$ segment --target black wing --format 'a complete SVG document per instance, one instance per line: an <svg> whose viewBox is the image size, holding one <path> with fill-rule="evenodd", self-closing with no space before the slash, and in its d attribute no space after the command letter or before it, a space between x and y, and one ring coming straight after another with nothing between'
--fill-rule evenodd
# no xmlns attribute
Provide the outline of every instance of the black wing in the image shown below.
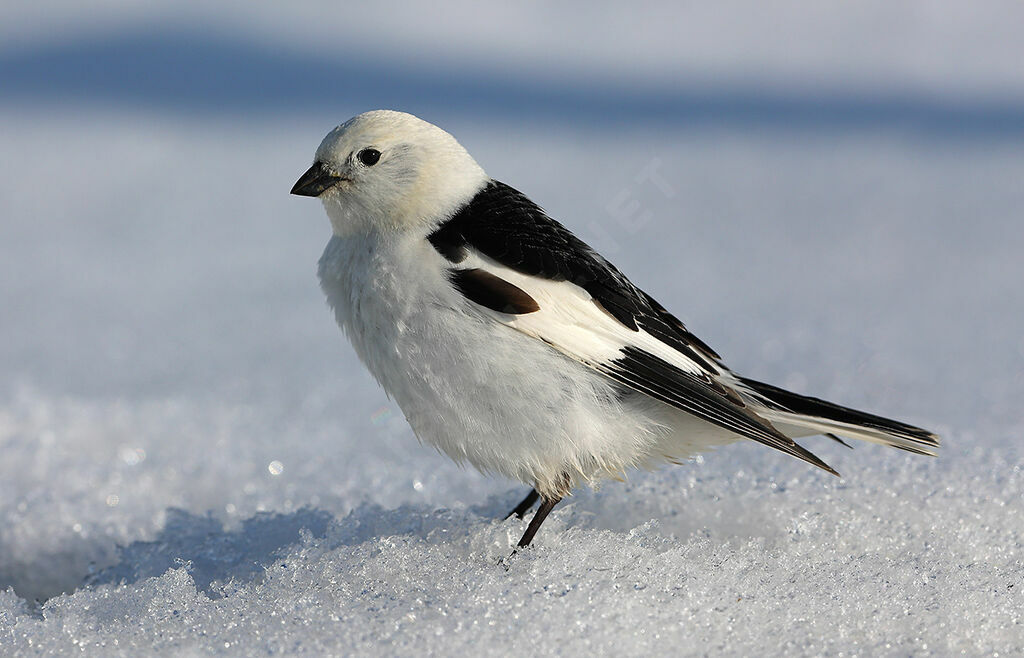
<svg viewBox="0 0 1024 658"><path fill-rule="evenodd" d="M699 363L718 362L721 357L687 329L684 324L626 278L619 270L520 192L503 183L493 180L466 205L427 237L435 248L452 262L459 263L465 256L465 247L469 246L498 262L519 272L555 281L567 280L583 288L613 316L631 330L642 328Z"/></svg>
<svg viewBox="0 0 1024 658"><path fill-rule="evenodd" d="M735 390L718 378L729 371L720 362L720 357L655 300L631 283L619 270L517 190L493 180L471 200L427 237L436 250L455 265L464 261L471 249L516 272L553 281L568 281L586 290L600 307L630 331L638 333L641 329L698 365L704 372L698 376L625 343L620 357L608 362L587 364L616 381L719 426L798 457L835 474L825 463L774 428L771 424L748 408ZM459 283L468 277L458 268L453 268L452 279L463 294L482 306L505 313L513 312L518 305L527 313L540 308L506 296L494 297L502 286L488 285L486 291Z"/></svg>

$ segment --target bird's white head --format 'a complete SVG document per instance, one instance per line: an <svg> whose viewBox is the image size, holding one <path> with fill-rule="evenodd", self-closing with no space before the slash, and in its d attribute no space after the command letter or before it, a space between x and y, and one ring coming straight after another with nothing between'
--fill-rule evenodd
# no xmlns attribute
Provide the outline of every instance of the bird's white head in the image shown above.
<svg viewBox="0 0 1024 658"><path fill-rule="evenodd" d="M316 152L313 166L298 180L291 192L298 195L318 197L322 200L336 235L349 235L359 232L392 233L418 232L428 233L467 201L486 184L488 178L484 171L457 141L445 131L410 114L387 110L377 110L360 114L337 127L325 137Z"/></svg>

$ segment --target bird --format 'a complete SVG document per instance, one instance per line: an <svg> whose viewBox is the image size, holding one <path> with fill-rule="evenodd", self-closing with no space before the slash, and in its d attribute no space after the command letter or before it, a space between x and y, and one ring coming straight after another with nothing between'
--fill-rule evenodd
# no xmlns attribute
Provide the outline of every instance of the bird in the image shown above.
<svg viewBox="0 0 1024 658"><path fill-rule="evenodd" d="M838 477L838 472L793 439L821 434L847 445L843 438L858 439L934 456L941 439L930 431L746 378L727 368L719 354L596 251L517 189L490 177L449 132L410 114L389 109L361 113L331 130L316 149L313 163L292 187L291 194L321 199L333 231L318 264L319 282L337 322L366 368L398 405L417 437L457 462L522 482L532 490L507 516L521 519L541 501L514 551L529 546L551 510L577 487L623 477L630 469L680 463L714 447L746 439L786 453Z"/></svg>

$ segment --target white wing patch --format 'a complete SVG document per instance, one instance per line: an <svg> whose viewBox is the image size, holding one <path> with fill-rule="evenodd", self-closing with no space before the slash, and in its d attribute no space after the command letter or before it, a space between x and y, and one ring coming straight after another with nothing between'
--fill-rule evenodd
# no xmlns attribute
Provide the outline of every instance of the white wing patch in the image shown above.
<svg viewBox="0 0 1024 658"><path fill-rule="evenodd" d="M625 326L604 309L586 290L568 281L554 281L523 274L504 266L472 249L459 265L459 269L481 269L520 288L536 301L540 308L537 312L514 315L483 309L497 322L544 341L565 354L592 367L596 367L622 357L622 348L631 346L653 355L692 375L703 378L720 376L720 372L709 372L699 364L651 335L642 329L635 331Z"/></svg>

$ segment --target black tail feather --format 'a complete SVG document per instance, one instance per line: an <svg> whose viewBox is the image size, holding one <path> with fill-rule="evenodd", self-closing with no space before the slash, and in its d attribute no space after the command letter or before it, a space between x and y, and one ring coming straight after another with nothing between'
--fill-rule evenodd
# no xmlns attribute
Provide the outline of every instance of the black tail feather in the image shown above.
<svg viewBox="0 0 1024 658"><path fill-rule="evenodd" d="M827 433L823 435L840 444L849 449L853 449L853 446L848 443L838 436L832 433Z"/></svg>
<svg viewBox="0 0 1024 658"><path fill-rule="evenodd" d="M912 446L900 445L895 446L908 451L920 454L932 454L925 448L937 448L941 443L937 435L927 430L901 422L838 405L827 401L791 392L772 385L744 378L742 382L764 397L770 405L779 410L807 416L820 418L878 431L909 442L920 445L923 449L916 449Z"/></svg>

